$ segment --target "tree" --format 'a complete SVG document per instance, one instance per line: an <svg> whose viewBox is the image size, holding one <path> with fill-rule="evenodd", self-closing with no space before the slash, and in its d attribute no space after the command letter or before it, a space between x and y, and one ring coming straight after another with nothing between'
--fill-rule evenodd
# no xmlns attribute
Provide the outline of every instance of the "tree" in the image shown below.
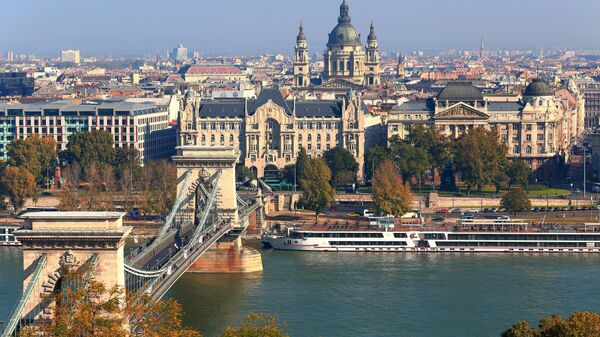
<svg viewBox="0 0 600 337"><path fill-rule="evenodd" d="M176 186L177 176L176 169L172 162L163 160L157 161L150 161L143 167L141 185L143 192L141 195L143 200L142 209L144 213L160 215L165 215L174 204L176 196L177 184Z"/></svg>
<svg viewBox="0 0 600 337"><path fill-rule="evenodd" d="M256 313L250 313L244 321L240 325L240 327L236 328L228 327L220 337L288 337L290 336L282 331L285 325L278 323L275 317Z"/></svg>
<svg viewBox="0 0 600 337"><path fill-rule="evenodd" d="M358 165L353 154L350 151L338 146L323 153L323 157L330 169L332 174L331 184L336 187L356 182L356 174L358 171Z"/></svg>
<svg viewBox="0 0 600 337"><path fill-rule="evenodd" d="M21 209L24 205L25 199L34 195L36 189L35 178L25 167L9 167L4 170L4 174L0 180L3 186L3 189L8 196L11 204L15 212Z"/></svg>
<svg viewBox="0 0 600 337"><path fill-rule="evenodd" d="M152 337L166 336L173 337L201 337L200 333L182 326L181 313L181 307L173 300L163 301L155 301L145 294L125 293L123 289L116 287L107 289L103 283L93 280L85 281L85 267L78 270L67 269L61 280L62 288L46 300L53 305L53 312L52 319L21 331L21 335L25 337L44 335L59 337L84 336L109 337L128 337L137 334ZM135 328L135 333L129 330Z"/></svg>
<svg viewBox="0 0 600 337"><path fill-rule="evenodd" d="M421 183L426 172L429 166L429 157L426 151L422 148L417 148L407 143L401 141L397 138L391 140L390 149L394 160L401 169L401 173L404 181L409 181L414 177Z"/></svg>
<svg viewBox="0 0 600 337"><path fill-rule="evenodd" d="M519 159L513 159L509 164L507 168L508 184L509 182L508 188L510 189L513 184L523 185L527 184L529 176L531 173L531 169L527 163L523 160Z"/></svg>
<svg viewBox="0 0 600 337"><path fill-rule="evenodd" d="M305 207L315 211L317 218L323 208L330 206L335 194L335 189L331 186L329 182L331 178L331 172L324 160L321 158L314 158L309 160L306 166L304 166L300 180L300 185L303 191L302 202Z"/></svg>
<svg viewBox="0 0 600 337"><path fill-rule="evenodd" d="M399 170L395 166L391 160L384 160L376 170L372 183L373 187L373 202L375 207L380 213L391 214L398 216L404 214L410 209L412 196L409 183L403 183Z"/></svg>
<svg viewBox="0 0 600 337"><path fill-rule="evenodd" d="M303 176L304 169L308 164L310 159L305 149L302 146L299 151L297 156L296 163L296 173L295 173L298 180Z"/></svg>
<svg viewBox="0 0 600 337"><path fill-rule="evenodd" d="M501 334L502 337L595 337L600 336L600 314L589 312L576 312L566 320L557 315L548 316L541 319L537 328L530 327L527 322L523 321L515 323Z"/></svg>
<svg viewBox="0 0 600 337"><path fill-rule="evenodd" d="M10 166L25 167L35 178L36 182L40 185L48 184L53 176L56 165L57 152L56 151L56 141L51 137L43 137L34 136L24 139L18 139L7 145L7 152Z"/></svg>
<svg viewBox="0 0 600 337"><path fill-rule="evenodd" d="M243 165L237 165L236 168L236 181L241 182L245 182L247 181L256 179L256 176L252 170L248 168Z"/></svg>
<svg viewBox="0 0 600 337"><path fill-rule="evenodd" d="M431 171L433 175L435 169L441 170L445 168L447 163L450 158L450 143L448 139L440 129L423 125L414 125L409 128L409 132L406 138L405 142L412 145L413 147L425 150L429 157L428 160L432 167Z"/></svg>
<svg viewBox="0 0 600 337"><path fill-rule="evenodd" d="M504 331L501 335L501 337L539 337L540 335L537 329L530 327L527 321L519 321L514 324L508 329Z"/></svg>
<svg viewBox="0 0 600 337"><path fill-rule="evenodd" d="M62 155L65 160L70 163L77 162L85 170L93 162L99 166L103 166L107 164L113 164L117 157L117 151L114 147L114 143L113 136L110 132L102 130L88 132L80 132L70 135L68 139L67 148Z"/></svg>
<svg viewBox="0 0 600 337"><path fill-rule="evenodd" d="M375 169L386 159L391 159L390 151L386 148L379 146L375 146L368 149L366 153L365 164L365 169L369 180L372 180Z"/></svg>
<svg viewBox="0 0 600 337"><path fill-rule="evenodd" d="M467 183L468 194L473 186L476 186L480 192L482 185L494 183L498 192L500 182L505 179L505 175L507 163L507 149L505 145L499 141L497 132L480 127L464 133L457 139L454 151L454 164L457 171L461 176L462 180Z"/></svg>
<svg viewBox="0 0 600 337"><path fill-rule="evenodd" d="M515 188L510 190L505 194L501 200L501 206L506 209L506 211L514 215L518 212L529 211L531 208L531 202L525 193L521 188Z"/></svg>

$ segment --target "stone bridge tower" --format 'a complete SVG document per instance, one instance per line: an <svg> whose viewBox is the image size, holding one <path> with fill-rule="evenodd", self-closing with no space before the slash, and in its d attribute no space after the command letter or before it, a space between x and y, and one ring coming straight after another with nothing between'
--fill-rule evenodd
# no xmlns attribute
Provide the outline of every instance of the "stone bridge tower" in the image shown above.
<svg viewBox="0 0 600 337"><path fill-rule="evenodd" d="M65 266L79 267L94 260L93 271L90 275L94 280L105 284L108 289L114 286L125 287L124 254L125 240L128 236L132 228L123 226L122 217L126 214L119 212L29 212L20 216L25 220L23 228L14 232L17 239L22 243L24 276L23 290L28 286L33 276L33 272L42 255L46 256L46 261L31 294L25 305L22 315L35 319L46 318L52 314L52 309L50 305L44 303L44 298L58 290Z"/></svg>
<svg viewBox="0 0 600 337"><path fill-rule="evenodd" d="M187 171L191 171L191 182L188 188L187 196L180 209L180 214L189 219L193 219L193 214L195 210L195 191L200 181L209 177L221 169L221 176L219 180L217 196L217 212L222 219L230 219L234 226L241 226L238 220L236 187L235 184L235 166L239 155L234 147L224 146L207 146L183 145L176 148L177 154L172 157L177 169L178 184L177 189L178 194L184 186L184 177Z"/></svg>

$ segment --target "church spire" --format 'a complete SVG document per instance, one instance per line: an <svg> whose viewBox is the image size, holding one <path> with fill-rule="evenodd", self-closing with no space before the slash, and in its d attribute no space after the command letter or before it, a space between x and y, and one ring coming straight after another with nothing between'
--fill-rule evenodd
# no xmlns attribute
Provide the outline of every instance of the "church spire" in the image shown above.
<svg viewBox="0 0 600 337"><path fill-rule="evenodd" d="M338 19L338 22L341 23L348 23L352 20L351 19L349 15L349 7L345 0L343 0L342 4L340 6L340 15Z"/></svg>
<svg viewBox="0 0 600 337"><path fill-rule="evenodd" d="M370 30L370 32L367 39L369 41L373 41L377 40L377 37L375 33L374 25L373 21L371 21Z"/></svg>
<svg viewBox="0 0 600 337"><path fill-rule="evenodd" d="M303 24L301 20L299 28L299 32L297 36L297 41L306 41L306 38L304 33Z"/></svg>

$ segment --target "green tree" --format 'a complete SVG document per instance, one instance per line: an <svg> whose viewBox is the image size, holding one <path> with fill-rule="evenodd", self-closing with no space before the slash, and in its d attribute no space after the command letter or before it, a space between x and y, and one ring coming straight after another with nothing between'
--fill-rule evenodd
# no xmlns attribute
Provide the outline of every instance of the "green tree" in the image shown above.
<svg viewBox="0 0 600 337"><path fill-rule="evenodd" d="M523 160L519 159L514 159L510 161L510 162L507 168L508 184L509 182L508 188L510 189L513 184L518 185L526 185L529 177L531 173L531 169L529 165Z"/></svg>
<svg viewBox="0 0 600 337"><path fill-rule="evenodd" d="M286 325L278 323L275 317L257 313L250 313L245 320L241 323L239 327L227 327L221 337L289 337L289 335L282 331Z"/></svg>
<svg viewBox="0 0 600 337"><path fill-rule="evenodd" d="M506 160L507 150L505 145L499 141L497 132L479 127L464 133L458 138L455 145L454 158L453 162L458 173L460 173L462 180L467 183L468 194L473 186L477 186L479 192L484 184L495 184L498 192L500 184L506 177L507 158Z"/></svg>
<svg viewBox="0 0 600 337"><path fill-rule="evenodd" d="M305 149L301 148L298 153L296 163L297 168L296 169L296 176L298 181L303 175L304 169L308 164L310 159Z"/></svg>
<svg viewBox="0 0 600 337"><path fill-rule="evenodd" d="M69 136L68 140L67 147L63 154L63 158L70 163L77 162L85 170L93 162L100 167L109 164L113 164L117 158L117 151L114 147L114 143L113 136L110 132L101 130L75 133Z"/></svg>
<svg viewBox="0 0 600 337"><path fill-rule="evenodd" d="M350 151L338 146L329 150L328 150L323 153L323 157L330 169L332 174L332 185L336 187L343 186L347 184L356 182L356 174L358 170L358 165L353 154Z"/></svg>
<svg viewBox="0 0 600 337"><path fill-rule="evenodd" d="M24 139L17 139L7 145L7 152L10 166L24 167L34 176L37 183L41 186L48 184L50 180L53 176L56 165L57 154L56 149L56 141L51 137L43 137L34 136Z"/></svg>
<svg viewBox="0 0 600 337"><path fill-rule="evenodd" d="M391 160L385 160L377 168L372 182L373 188L373 203L378 212L398 216L403 214L410 210L412 197L409 183L403 183L400 173Z"/></svg>
<svg viewBox="0 0 600 337"><path fill-rule="evenodd" d="M429 157L425 149L415 147L405 142L401 141L397 138L390 140L390 149L394 160L401 169L402 176L404 181L410 181L411 178L416 178L421 183L430 164Z"/></svg>
<svg viewBox="0 0 600 337"><path fill-rule="evenodd" d="M365 169L368 179L371 180L373 179L373 175L375 170L384 160L392 158L390 151L386 148L379 146L373 146L367 150L365 158Z"/></svg>
<svg viewBox="0 0 600 337"><path fill-rule="evenodd" d="M9 167L5 169L0 181L2 185L2 189L6 194L15 212L21 209L24 205L26 198L33 197L36 189L35 178L25 167Z"/></svg>
<svg viewBox="0 0 600 337"><path fill-rule="evenodd" d="M405 142L412 145L413 147L424 150L428 155L427 159L431 168L432 180L436 170L441 171L445 169L447 163L451 157L451 143L441 130L437 128L423 125L414 125L410 127L409 132L405 140Z"/></svg>
<svg viewBox="0 0 600 337"><path fill-rule="evenodd" d="M335 194L335 189L330 185L331 173L330 169L322 158L314 158L309 160L306 166L304 166L300 180L300 185L303 191L302 202L305 207L315 211L317 217L321 213L322 209L330 206Z"/></svg>
<svg viewBox="0 0 600 337"><path fill-rule="evenodd" d="M531 202L525 193L520 187L509 190L502 198L501 201L501 206L506 209L506 211L514 215L518 212L529 211L531 208Z"/></svg>
<svg viewBox="0 0 600 337"><path fill-rule="evenodd" d="M256 176L252 170L248 168L243 165L237 165L236 168L236 181L241 182L245 182L249 180L253 180L256 179Z"/></svg>

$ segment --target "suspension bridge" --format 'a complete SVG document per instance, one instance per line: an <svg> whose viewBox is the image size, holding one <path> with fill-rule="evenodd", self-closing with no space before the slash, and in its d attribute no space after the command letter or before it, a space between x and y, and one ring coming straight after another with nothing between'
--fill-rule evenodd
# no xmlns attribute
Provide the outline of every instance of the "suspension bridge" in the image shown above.
<svg viewBox="0 0 600 337"><path fill-rule="evenodd" d="M23 290L2 332L2 337L16 336L23 327L49 319L52 314L52 307L46 300L50 294L58 292L63 284L61 277L66 267L85 268L87 277L111 285L121 286L131 292L148 294L154 301L162 298L177 281L205 252L219 241L228 240L238 240L247 227L248 215L261 206L261 199L244 200L238 196L235 190L235 164L237 155L232 147L210 148L189 146L178 148L178 155L173 157L178 173L177 197L164 223L154 237L139 246L131 248L125 254L125 242L132 228L122 225L123 213L109 212L40 212L24 214L25 226L14 233L23 245L24 277Z"/></svg>

